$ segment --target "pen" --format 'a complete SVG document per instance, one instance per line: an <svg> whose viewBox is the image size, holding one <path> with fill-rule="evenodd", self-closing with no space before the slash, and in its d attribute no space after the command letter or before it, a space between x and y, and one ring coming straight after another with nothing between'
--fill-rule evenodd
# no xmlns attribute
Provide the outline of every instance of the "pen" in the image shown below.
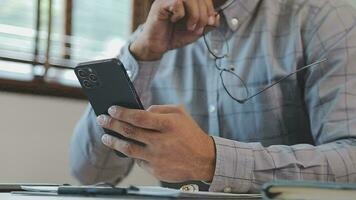
<svg viewBox="0 0 356 200"><path fill-rule="evenodd" d="M78 186L63 185L59 186L22 186L21 189L23 190L13 191L12 194L23 195L61 195L84 196L114 196L127 195L129 191L139 191L139 188L132 186L125 188L109 186L105 185L105 186L92 185L86 186Z"/></svg>
<svg viewBox="0 0 356 200"><path fill-rule="evenodd" d="M78 195L82 196L91 195L123 195L127 194L127 189L125 188L110 187L106 186L105 187L101 186L100 187L96 186L59 186L57 191L58 195Z"/></svg>

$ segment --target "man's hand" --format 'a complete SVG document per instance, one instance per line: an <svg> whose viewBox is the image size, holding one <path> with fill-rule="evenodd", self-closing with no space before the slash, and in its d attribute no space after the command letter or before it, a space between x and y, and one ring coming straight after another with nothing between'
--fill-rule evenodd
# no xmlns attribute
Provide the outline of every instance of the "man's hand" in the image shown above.
<svg viewBox="0 0 356 200"><path fill-rule="evenodd" d="M135 140L144 143L144 146L124 141L108 135L103 135L102 140L104 144L111 148L121 152L130 157L135 158L140 166L148 171L161 181L172 182L178 182L190 180L211 181L215 170L215 148L213 139L203 132L200 128L185 110L181 107L164 105L166 106L151 106L147 111L143 110L128 109L116 106L112 106L108 111L111 116L101 115L97 118L98 124L104 128L112 130L124 136Z"/></svg>
<svg viewBox="0 0 356 200"><path fill-rule="evenodd" d="M152 6L145 24L142 31L134 42L130 45L130 50L136 59L144 61L159 59L166 51L173 49L182 47L197 40L203 33L206 26L218 26L219 22L219 15L216 14L212 0L155 0Z"/></svg>

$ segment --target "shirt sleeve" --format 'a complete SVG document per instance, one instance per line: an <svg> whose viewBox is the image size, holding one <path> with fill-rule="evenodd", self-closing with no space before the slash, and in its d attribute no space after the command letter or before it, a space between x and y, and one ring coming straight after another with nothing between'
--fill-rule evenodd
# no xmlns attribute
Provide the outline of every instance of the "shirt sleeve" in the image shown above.
<svg viewBox="0 0 356 200"><path fill-rule="evenodd" d="M316 13L309 25L305 34L305 44L306 64L322 59L327 58L327 62L311 69L304 75L303 86L305 107L309 115L309 121L315 145L305 144L298 144L290 146L276 145L265 147L258 143L246 143L214 137L216 148L216 165L214 177L210 187L210 191L229 191L238 193L253 192L258 192L262 184L268 181L278 179L327 181L340 182L356 182L356 76L356 18L354 8L338 1L328 1L325 6Z"/></svg>
<svg viewBox="0 0 356 200"><path fill-rule="evenodd" d="M106 182L116 184L128 174L134 163L133 159L118 157L115 152L104 146L101 142L101 137L104 133L103 129L96 124L96 116L90 105L89 105L82 117L75 128L70 147L70 164L71 174L84 184L94 184L100 182ZM142 102L145 107L149 106L151 97L150 90L148 89L159 65L160 61L144 62L137 61L132 55L129 49L129 45L141 30L140 27L122 49L118 57L125 67L133 83Z"/></svg>
<svg viewBox="0 0 356 200"><path fill-rule="evenodd" d="M110 149L104 146L101 142L101 137L104 132L102 128L97 125L96 120L96 116L90 105L89 105L75 128L70 147L70 164L71 174L83 184L93 184L101 182L116 184L128 174L133 164L133 160L129 158L123 158L119 157Z"/></svg>
<svg viewBox="0 0 356 200"><path fill-rule="evenodd" d="M147 108L151 103L151 94L150 89L151 83L160 65L161 60L151 61L139 61L135 59L129 49L131 42L130 40L123 48L121 52L118 57L123 64L126 69L131 80L132 80L136 90L145 108ZM135 37L137 33L132 36Z"/></svg>

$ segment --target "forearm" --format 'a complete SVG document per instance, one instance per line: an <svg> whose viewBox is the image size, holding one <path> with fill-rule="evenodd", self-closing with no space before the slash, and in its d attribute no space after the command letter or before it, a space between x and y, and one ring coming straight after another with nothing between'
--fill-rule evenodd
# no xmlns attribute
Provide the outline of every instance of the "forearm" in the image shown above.
<svg viewBox="0 0 356 200"><path fill-rule="evenodd" d="M96 125L95 118L96 118L94 113L90 106L89 106L80 120L77 125L72 138L70 149L70 166L71 174L84 184L94 184L100 182L106 182L115 184L117 183L128 174L133 164L133 160L128 158L120 158L111 150L105 147L101 142L101 137L103 133L103 129Z"/></svg>
<svg viewBox="0 0 356 200"><path fill-rule="evenodd" d="M243 143L215 137L216 149L217 149L216 168L213 181L210 188L211 191L222 191L229 186L232 192L244 193L245 192L258 192L262 184L268 181L278 179L301 180L335 181L340 182L355 182L356 166L353 164L356 159L356 139L345 139L326 144L315 146L304 144L290 146L280 145L275 145L268 147L264 147L259 143Z"/></svg>
<svg viewBox="0 0 356 200"><path fill-rule="evenodd" d="M78 123L73 135L70 149L71 171L72 175L76 177L81 182L85 184L91 184L99 182L105 182L116 183L126 176L134 163L132 159L119 157L111 150L103 145L101 141L101 137L104 132L102 128L97 125L96 117L90 105ZM130 76L141 100L145 107L150 105L151 94L149 88L151 82L160 62L140 62L135 59L129 50L129 44L136 36L140 29L138 29L128 42L128 44L123 47L118 57L122 61Z"/></svg>

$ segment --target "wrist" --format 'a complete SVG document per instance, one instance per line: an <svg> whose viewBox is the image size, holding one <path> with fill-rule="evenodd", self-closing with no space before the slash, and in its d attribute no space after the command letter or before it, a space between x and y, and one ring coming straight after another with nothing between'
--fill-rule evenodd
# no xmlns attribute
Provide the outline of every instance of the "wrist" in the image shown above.
<svg viewBox="0 0 356 200"><path fill-rule="evenodd" d="M202 160L203 161L198 168L197 172L195 173L199 175L198 176L196 179L197 180L207 182L212 182L214 176L216 159L215 146L215 144L211 136L206 135L207 137L207 143Z"/></svg>
<svg viewBox="0 0 356 200"><path fill-rule="evenodd" d="M130 44L129 49L131 53L137 60L142 61L152 61L161 59L163 53L151 51L155 48L150 46L153 46L151 45L146 44L148 43L141 41L139 38L132 43Z"/></svg>

